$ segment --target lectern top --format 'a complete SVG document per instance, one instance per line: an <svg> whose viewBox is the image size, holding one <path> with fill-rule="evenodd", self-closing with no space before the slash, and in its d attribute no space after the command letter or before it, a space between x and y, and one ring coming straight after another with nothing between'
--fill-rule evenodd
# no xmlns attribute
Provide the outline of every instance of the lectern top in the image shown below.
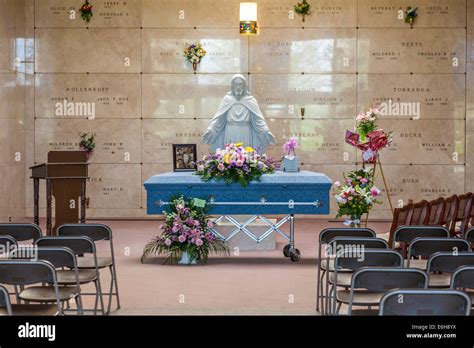
<svg viewBox="0 0 474 348"><path fill-rule="evenodd" d="M84 151L52 151L48 152L48 163L61 163L82 162L87 162L87 153Z"/></svg>

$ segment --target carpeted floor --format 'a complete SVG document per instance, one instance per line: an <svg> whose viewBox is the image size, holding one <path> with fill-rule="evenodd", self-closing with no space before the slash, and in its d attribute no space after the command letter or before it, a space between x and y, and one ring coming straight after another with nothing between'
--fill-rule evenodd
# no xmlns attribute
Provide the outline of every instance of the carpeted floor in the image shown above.
<svg viewBox="0 0 474 348"><path fill-rule="evenodd" d="M163 258L150 259L146 264L140 263L141 252L146 242L157 234L160 221L90 221L105 223L112 228L117 261L117 268L122 309L112 314L121 315L212 315L216 314L231 315L281 314L296 315L319 314L315 311L317 244L319 231L323 228L341 226L341 222L329 222L325 220L307 219L299 219L296 223L296 246L301 251L302 257L301 262L295 263L282 256L282 248L287 242L278 235L276 251L241 251L238 256L233 254L228 258L211 257L207 265L182 266L178 265L163 265ZM388 223L375 222L368 225L383 234L389 227ZM102 279L105 289L109 281L108 272L104 270ZM103 244L98 250L104 251Z"/></svg>

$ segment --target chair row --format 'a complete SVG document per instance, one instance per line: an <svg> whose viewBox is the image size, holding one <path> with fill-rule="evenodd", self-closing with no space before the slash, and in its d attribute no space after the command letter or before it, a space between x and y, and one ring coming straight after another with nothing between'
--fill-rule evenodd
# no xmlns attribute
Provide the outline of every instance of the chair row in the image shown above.
<svg viewBox="0 0 474 348"><path fill-rule="evenodd" d="M366 267L385 267L413 269L429 274L429 286L436 288L449 288L451 284L451 274L455 272L458 267L474 265L474 255L471 251L471 244L468 240L457 238L450 238L448 230L444 227L410 226L397 228L394 234L394 242L406 243L409 247L408 258L404 259L401 253L390 248L387 242L381 238L377 238L373 230L366 228L355 229L347 228L333 228L323 230L320 234L317 295L317 304L316 309L324 314L336 313L337 288L342 287L347 290L351 287L352 277L357 270ZM474 230L470 230L465 236L474 239Z"/></svg>
<svg viewBox="0 0 474 348"><path fill-rule="evenodd" d="M8 223L0 225L0 243L7 252L8 260L0 261L0 284L13 285L17 302L58 302L69 306L69 299L75 298L77 307L77 311L80 315L85 311L92 311L96 314L100 303L100 311L104 314L110 314L113 296L119 309L120 303L112 232L108 226L100 224L69 224L58 227L58 237L43 237L41 230L37 225L29 224ZM102 287L100 279L100 269L109 268L110 276L109 292L105 293L108 297L107 311L105 311ZM108 241L109 251L109 256L97 256L96 242ZM82 295L90 295L95 297L94 309L82 310ZM25 285L32 285L43 281L36 281L47 273L49 287L31 286L24 290ZM96 292L88 293L81 293L80 286L93 282ZM30 245L24 244L19 245L16 243L30 240L34 243ZM51 267L54 271L54 276L45 271ZM21 271L30 268L30 272ZM56 286L59 292L56 297ZM62 314L62 310L57 313Z"/></svg>
<svg viewBox="0 0 474 348"><path fill-rule="evenodd" d="M414 203L411 202L403 207L394 209L393 217L389 235L389 243L391 246L393 239L393 235L396 229L401 226L419 225L432 226L445 226L452 236L459 235L463 236L471 225L474 217L473 200L473 194L470 192L462 195L453 195L445 199L441 197L435 200L430 201L424 200Z"/></svg>

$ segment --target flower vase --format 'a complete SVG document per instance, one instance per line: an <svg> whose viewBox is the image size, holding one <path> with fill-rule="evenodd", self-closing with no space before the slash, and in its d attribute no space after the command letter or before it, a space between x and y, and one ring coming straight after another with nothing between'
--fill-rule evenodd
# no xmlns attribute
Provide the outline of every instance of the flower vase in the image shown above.
<svg viewBox="0 0 474 348"><path fill-rule="evenodd" d="M361 216L353 215L351 215L350 219L346 219L344 223L344 225L348 226L351 228L359 228L361 225Z"/></svg>
<svg viewBox="0 0 474 348"><path fill-rule="evenodd" d="M192 63L193 71L196 72L197 70L198 63Z"/></svg>
<svg viewBox="0 0 474 348"><path fill-rule="evenodd" d="M183 265L188 265L195 264L198 262L194 259L191 263L190 259L191 260L190 256L187 251L183 252L180 261L177 263Z"/></svg>

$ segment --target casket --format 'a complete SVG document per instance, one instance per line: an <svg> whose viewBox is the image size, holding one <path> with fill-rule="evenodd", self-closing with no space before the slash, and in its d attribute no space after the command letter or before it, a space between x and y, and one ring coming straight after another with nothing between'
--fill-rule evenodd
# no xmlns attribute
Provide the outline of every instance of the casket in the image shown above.
<svg viewBox="0 0 474 348"><path fill-rule="evenodd" d="M309 171L291 172L284 172L278 171L273 174L266 174L262 176L260 181L252 181L246 188L237 183L227 184L223 181L217 181L213 180L206 182L192 172L172 172L155 175L147 179L144 184L147 194L147 214L161 214L164 208L171 198L178 195L206 200L209 204L209 213L215 215L229 215L302 214L329 214L329 198L332 181L324 174Z"/></svg>

